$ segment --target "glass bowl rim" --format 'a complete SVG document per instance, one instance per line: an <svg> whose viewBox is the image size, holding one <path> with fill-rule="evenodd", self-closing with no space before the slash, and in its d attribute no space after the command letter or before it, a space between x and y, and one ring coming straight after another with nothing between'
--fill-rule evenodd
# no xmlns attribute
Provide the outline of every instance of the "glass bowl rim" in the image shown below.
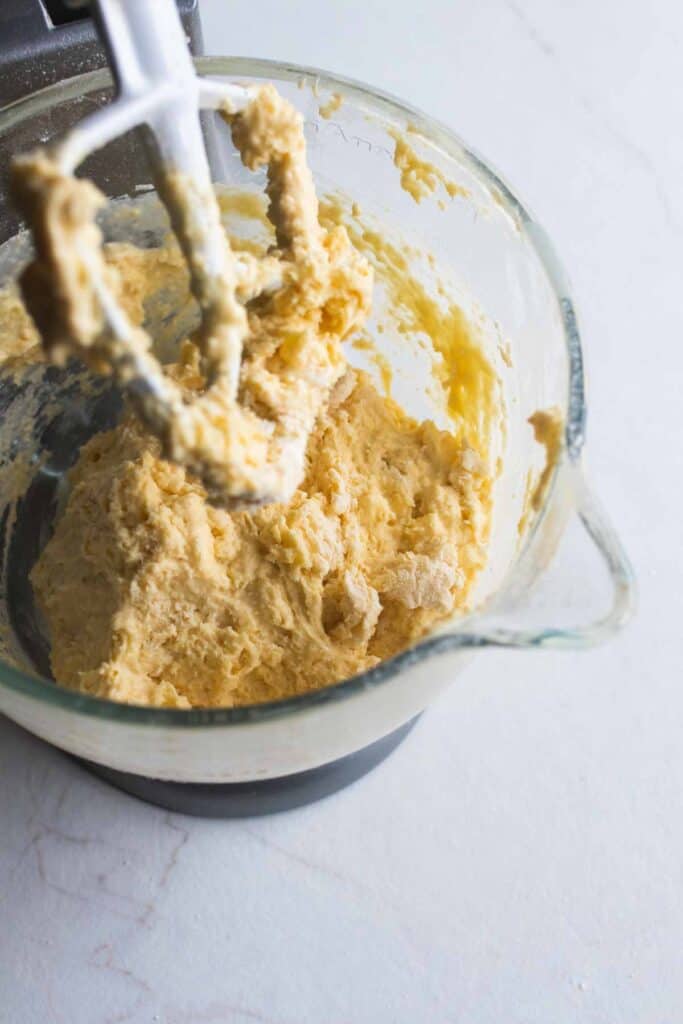
<svg viewBox="0 0 683 1024"><path fill-rule="evenodd" d="M445 124L391 94L361 82L317 68L273 60L226 56L196 57L197 71L206 75L255 77L270 80L298 81L311 78L319 86L370 100L374 106L417 126L426 139L436 143L446 154L469 164L499 196L529 240L556 295L567 348L569 373L565 449L569 458L576 461L583 447L586 411L581 344L567 279L550 239L526 206L495 169ZM469 617L462 617L455 631L432 635L399 654L362 673L312 692L276 701L230 708L162 708L122 703L74 691L0 661L0 685L60 709L122 724L170 728L227 727L263 722L336 703L386 682L424 659L449 650L489 646L486 636L465 630ZM0 109L0 136L17 123L65 101L112 84L109 70L104 68L74 76L28 94ZM556 461L543 506L527 536L518 560L532 541L554 493L561 460Z"/></svg>

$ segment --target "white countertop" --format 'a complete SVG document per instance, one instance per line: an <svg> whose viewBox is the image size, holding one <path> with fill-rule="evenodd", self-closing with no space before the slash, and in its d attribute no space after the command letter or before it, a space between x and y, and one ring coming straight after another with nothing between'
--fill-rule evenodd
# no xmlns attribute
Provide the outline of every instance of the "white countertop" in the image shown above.
<svg viewBox="0 0 683 1024"><path fill-rule="evenodd" d="M589 449L593 475L633 558L642 588L640 616L618 640L589 654L483 652L388 762L354 787L299 812L244 822L211 822L171 815L120 795L9 722L0 719L0 1023L5 1024L223 1024L374 1024L454 1021L460 1024L676 1024L683 1019L682 748L683 697L679 662L682 498L680 395L683 370L683 15L678 0L578 0L570 5L544 0L427 0L423 3L202 0L208 51L277 57L330 68L404 96L451 125L505 173L549 230L571 274L582 323L590 378Z"/></svg>

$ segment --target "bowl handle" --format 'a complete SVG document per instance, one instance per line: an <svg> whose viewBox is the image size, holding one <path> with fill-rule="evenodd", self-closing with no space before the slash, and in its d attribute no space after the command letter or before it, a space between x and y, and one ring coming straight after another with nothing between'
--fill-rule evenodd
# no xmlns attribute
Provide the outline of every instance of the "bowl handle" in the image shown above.
<svg viewBox="0 0 683 1024"><path fill-rule="evenodd" d="M629 558L593 487L588 481L582 462L574 463L574 490L577 514L585 530L605 562L612 588L611 606L603 616L593 622L571 631L578 646L590 646L608 638L622 628L634 614L637 602L637 588L634 572Z"/></svg>
<svg viewBox="0 0 683 1024"><path fill-rule="evenodd" d="M607 639L624 626L635 610L637 592L634 574L628 557L596 494L587 480L581 458L569 459L565 468L568 473L574 512L603 560L608 573L611 590L610 606L606 612L589 622L574 627L546 626L539 628L514 628L506 624L518 617L524 605L521 600L510 605L503 600L462 622L462 628L442 638L451 642L444 646L480 647L488 645L521 648L558 648L573 649L590 647Z"/></svg>

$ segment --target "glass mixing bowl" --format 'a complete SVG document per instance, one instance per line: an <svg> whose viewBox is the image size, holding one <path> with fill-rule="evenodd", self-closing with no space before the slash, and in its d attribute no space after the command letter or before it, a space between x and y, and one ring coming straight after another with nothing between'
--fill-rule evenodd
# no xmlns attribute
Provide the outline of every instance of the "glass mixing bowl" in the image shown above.
<svg viewBox="0 0 683 1024"><path fill-rule="evenodd" d="M378 741L415 717L455 678L475 648L580 647L601 640L623 623L633 602L633 584L627 558L586 483L581 461L586 413L580 339L567 282L544 232L498 175L449 130L401 102L362 85L313 70L257 60L206 58L196 61L200 73L245 81L272 81L305 115L311 165L319 193L350 196L375 223L400 236L403 245L432 252L437 266L463 298L485 312L484 345L501 378L507 413L501 474L496 482L490 563L479 585L477 612L445 624L404 653L359 676L305 696L248 708L182 711L128 706L85 696L57 686L50 680L46 644L26 577L49 533L60 493L59 481L88 436L115 421L121 401L105 380L85 386L82 372L35 365L3 379L0 387L0 499L2 570L0 589L0 710L30 731L61 748L97 764L136 775L182 782L232 783L277 778L324 765ZM9 156L55 137L112 96L109 73L100 71L76 77L22 99L1 111L0 279L8 279L28 252L5 188ZM83 169L109 197L140 196L150 179L139 140L129 135L89 159ZM394 133L408 130L413 148L463 191L450 202L439 202L439 192L417 204L402 188L393 159ZM536 409L559 408L564 422L564 444L548 471L541 497L518 531L528 473L538 473L540 452L527 419ZM215 178L232 186L260 189L263 182L246 171L228 145L224 129L206 120ZM571 518L583 525L601 557L587 567L572 553L570 574L545 571ZM602 560L610 590L608 610L578 627L570 616L585 614L597 589L597 566ZM417 371L402 375L400 402L423 405L428 386ZM21 458L35 469L29 486L18 495L16 466ZM344 99L330 117L320 116L319 107L334 92ZM107 236L117 238L117 217L105 222Z"/></svg>

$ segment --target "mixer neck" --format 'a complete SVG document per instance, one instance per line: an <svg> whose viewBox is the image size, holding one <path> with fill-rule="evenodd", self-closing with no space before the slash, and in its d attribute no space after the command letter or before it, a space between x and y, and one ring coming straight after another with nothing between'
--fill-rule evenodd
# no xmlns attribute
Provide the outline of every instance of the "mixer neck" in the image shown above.
<svg viewBox="0 0 683 1024"><path fill-rule="evenodd" d="M63 0L12 0L11 3L0 4L0 107L23 96L62 80L106 66L105 54L97 36L87 4L74 5ZM176 0L192 54L198 55L203 52L201 27L197 0Z"/></svg>

